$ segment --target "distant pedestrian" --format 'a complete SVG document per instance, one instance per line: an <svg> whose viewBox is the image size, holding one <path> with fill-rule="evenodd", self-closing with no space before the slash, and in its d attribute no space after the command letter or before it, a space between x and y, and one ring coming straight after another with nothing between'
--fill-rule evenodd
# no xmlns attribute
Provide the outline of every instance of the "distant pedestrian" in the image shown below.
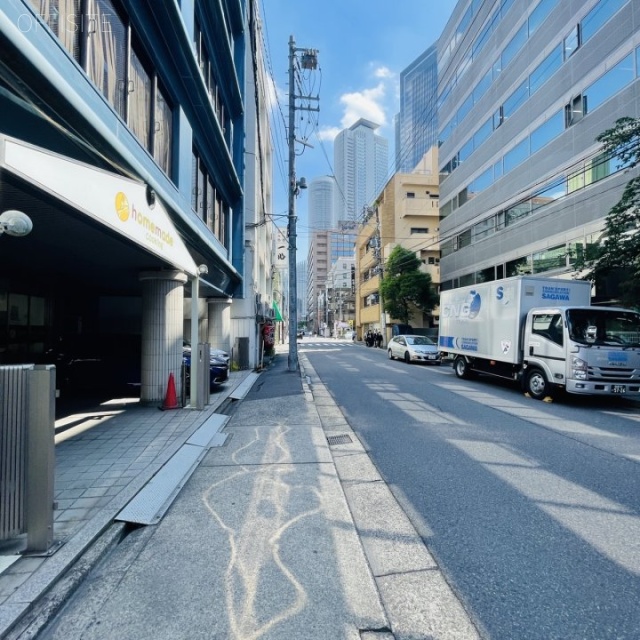
<svg viewBox="0 0 640 640"><path fill-rule="evenodd" d="M382 348L382 343L383 339L382 335L380 331L377 331L375 337L376 348Z"/></svg>

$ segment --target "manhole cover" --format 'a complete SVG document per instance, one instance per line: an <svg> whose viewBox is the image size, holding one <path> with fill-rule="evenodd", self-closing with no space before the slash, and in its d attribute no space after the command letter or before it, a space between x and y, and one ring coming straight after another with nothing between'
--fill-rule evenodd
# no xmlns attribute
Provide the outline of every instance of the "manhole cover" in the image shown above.
<svg viewBox="0 0 640 640"><path fill-rule="evenodd" d="M327 439L329 445L336 445L352 443L352 440L350 436L346 434L342 434L344 435L328 436Z"/></svg>

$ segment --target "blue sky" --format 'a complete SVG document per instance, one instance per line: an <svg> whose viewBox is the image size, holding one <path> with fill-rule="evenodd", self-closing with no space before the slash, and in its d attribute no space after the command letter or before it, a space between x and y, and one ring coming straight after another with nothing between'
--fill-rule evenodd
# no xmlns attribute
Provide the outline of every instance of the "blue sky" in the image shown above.
<svg viewBox="0 0 640 640"><path fill-rule="evenodd" d="M261 10L269 65L275 82L280 108L276 113L274 131L274 195L273 212L278 226L285 229L288 203L286 185L288 170L288 153L285 126L288 121L288 39L292 35L298 48L318 49L318 70L311 75L319 94L319 113L310 115L315 122L307 122L308 113L298 111L299 132L307 136L312 148L305 148L296 158L296 175L310 180L317 176L333 174L333 139L336 133L363 117L380 124L379 134L389 140L390 161L394 148L393 120L399 109L399 73L438 39L458 0L318 0L314 2L295 0L261 0ZM307 198L304 190L297 200L298 260L306 258L310 230L307 221Z"/></svg>

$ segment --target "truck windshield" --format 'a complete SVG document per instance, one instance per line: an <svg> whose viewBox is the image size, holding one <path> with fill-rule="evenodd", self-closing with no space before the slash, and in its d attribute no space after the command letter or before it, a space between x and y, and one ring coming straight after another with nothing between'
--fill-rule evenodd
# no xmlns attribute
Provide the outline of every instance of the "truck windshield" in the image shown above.
<svg viewBox="0 0 640 640"><path fill-rule="evenodd" d="M581 344L596 345L616 345L629 347L633 346L640 347L640 314L632 311L609 310L594 308L572 309L567 311L567 322L570 339Z"/></svg>

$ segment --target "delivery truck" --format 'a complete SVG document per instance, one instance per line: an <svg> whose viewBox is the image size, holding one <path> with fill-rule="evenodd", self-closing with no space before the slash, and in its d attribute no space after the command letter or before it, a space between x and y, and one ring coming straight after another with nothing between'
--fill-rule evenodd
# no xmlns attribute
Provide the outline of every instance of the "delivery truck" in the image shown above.
<svg viewBox="0 0 640 640"><path fill-rule="evenodd" d="M591 306L591 286L589 282L530 276L519 276L441 292L438 344L443 357L452 358L455 374L460 378L470 378L477 374L487 374L521 382L524 390L536 399L542 399L561 389L574 394L640 396L640 314L627 308Z"/></svg>

